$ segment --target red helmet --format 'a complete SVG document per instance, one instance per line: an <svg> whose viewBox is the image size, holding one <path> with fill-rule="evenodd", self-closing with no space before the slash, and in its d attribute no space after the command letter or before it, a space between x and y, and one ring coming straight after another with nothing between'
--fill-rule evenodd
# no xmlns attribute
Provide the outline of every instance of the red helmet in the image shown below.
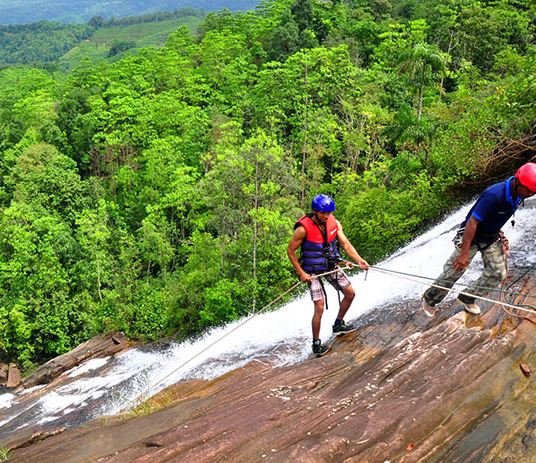
<svg viewBox="0 0 536 463"><path fill-rule="evenodd" d="M515 175L521 185L529 189L534 193L536 193L536 163L526 163L518 169Z"/></svg>

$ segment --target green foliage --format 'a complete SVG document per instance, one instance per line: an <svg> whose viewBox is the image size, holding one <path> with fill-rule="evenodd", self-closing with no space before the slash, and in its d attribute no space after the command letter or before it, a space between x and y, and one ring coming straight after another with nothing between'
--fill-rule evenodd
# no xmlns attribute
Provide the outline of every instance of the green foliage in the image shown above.
<svg viewBox="0 0 536 463"><path fill-rule="evenodd" d="M70 270L78 252L71 230L56 217L37 207L15 202L4 211L0 236L0 252L2 296L0 300L3 330L2 351L27 365L33 360L46 358L57 353L65 352L73 347L87 336L85 321L88 315L77 307L72 299Z"/></svg>
<svg viewBox="0 0 536 463"><path fill-rule="evenodd" d="M433 187L431 180L425 172L410 173L419 169L419 164L397 165L382 162L375 167L376 172L370 172L351 186L354 191L342 191L344 206L344 212L340 219L344 225L348 238L357 245L361 253L375 262L397 249L400 245L407 242L421 229L423 222L436 217L438 209L444 205L437 188ZM383 176L387 179L392 176L390 187L377 179ZM355 194L355 190L361 190L362 194Z"/></svg>
<svg viewBox="0 0 536 463"><path fill-rule="evenodd" d="M94 29L91 25L80 24L68 25L53 22L41 21L30 25L10 26L0 26L0 64L24 64L41 65L54 62L78 43L87 38L93 33Z"/></svg>
<svg viewBox="0 0 536 463"><path fill-rule="evenodd" d="M13 186L13 200L24 203L37 205L52 213L56 213L68 221L74 222L77 211L87 203L84 187L76 170L76 165L73 160L58 152L53 146L42 144L33 144L21 153L6 183Z"/></svg>
<svg viewBox="0 0 536 463"><path fill-rule="evenodd" d="M47 132L47 128L54 124L56 116L54 109L56 88L57 84L48 73L40 70L21 67L9 68L0 71L0 148L4 150L12 147L21 140L29 128L42 140Z"/></svg>
<svg viewBox="0 0 536 463"><path fill-rule="evenodd" d="M207 288L204 295L205 304L203 309L200 312L201 324L207 326L213 325L217 323L225 322L233 320L237 317L238 311L235 305L239 297L240 293L244 291L243 287L235 281L231 281L224 279L220 279L216 284L216 286Z"/></svg>
<svg viewBox="0 0 536 463"><path fill-rule="evenodd" d="M308 209L313 193L333 194L344 230L362 255L372 263L404 244L468 193L510 172L531 155L517 140L534 137L536 55L533 40L533 12L511 2L405 0L354 2L307 0L271 0L246 13L222 12L209 14L196 35L178 20L149 15L146 20L93 18L90 27L99 29L60 63L68 74L18 67L0 70L0 356L29 366L63 352L96 333L119 329L137 339L154 339L164 335L189 336L263 308L296 281L285 251L295 222ZM136 47L117 53L109 62L104 59L113 41L136 41ZM70 30L68 26L48 26L53 33Z"/></svg>
<svg viewBox="0 0 536 463"><path fill-rule="evenodd" d="M108 57L112 57L116 55L132 48L136 45L134 41L117 41L117 40L112 42L112 44L108 53Z"/></svg>

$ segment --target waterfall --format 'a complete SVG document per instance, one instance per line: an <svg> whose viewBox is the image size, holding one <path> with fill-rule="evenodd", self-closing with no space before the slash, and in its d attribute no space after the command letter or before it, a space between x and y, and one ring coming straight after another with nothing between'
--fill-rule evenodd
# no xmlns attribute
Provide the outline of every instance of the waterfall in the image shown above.
<svg viewBox="0 0 536 463"><path fill-rule="evenodd" d="M46 386L39 386L19 392L10 392L0 395L0 439L31 426L38 427L65 425L78 425L97 417L116 414L131 407L140 395L151 396L166 387L182 380L195 378L212 379L256 359L278 367L302 361L310 356L312 303L307 292L275 311L263 313L212 330L201 337L186 342L132 349L115 357L90 360L66 373L69 381L53 390ZM465 216L471 204L467 204L445 218L441 222L378 265L383 268L434 278L439 274L446 259L453 249L452 240L454 231ZM427 286L371 270L367 274L360 272L350 278L357 295L346 317L348 321L378 310L389 310L390 304L408 301L417 303ZM512 228L509 223L504 229L510 240L512 252L510 266L527 268L536 264L534 202L527 201L527 205L516 212L516 225ZM338 302L335 290L326 285L330 310L324 312L320 337L326 341L331 335L331 327L336 315ZM482 267L481 259L478 255L460 283L470 282L478 276ZM456 296L454 292L446 298L446 303ZM357 249L367 256L359 247L359 243L354 243Z"/></svg>

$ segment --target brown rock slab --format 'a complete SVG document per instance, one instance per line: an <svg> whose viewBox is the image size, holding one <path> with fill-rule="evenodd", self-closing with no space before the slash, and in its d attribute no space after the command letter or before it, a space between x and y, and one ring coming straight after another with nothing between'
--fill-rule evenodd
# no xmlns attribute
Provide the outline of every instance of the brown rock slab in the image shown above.
<svg viewBox="0 0 536 463"><path fill-rule="evenodd" d="M0 386L2 386L6 384L8 375L9 365L8 365L4 363L0 363Z"/></svg>
<svg viewBox="0 0 536 463"><path fill-rule="evenodd" d="M19 369L16 364L10 364L9 367L8 373L8 377L6 385L7 388L14 388L20 385L21 383L21 373Z"/></svg>
<svg viewBox="0 0 536 463"><path fill-rule="evenodd" d="M531 370L536 363L536 324L508 315L499 305L486 304L478 323L454 306L441 311L440 315L430 321L416 307L402 306L367 315L366 322L357 333L335 340L331 353L320 359L311 359L295 365L275 368L256 361L211 381L191 381L180 383L162 392L144 407L114 419L95 421L78 429L70 429L26 446L19 445L10 452L10 463L36 461L43 463L59 462L154 463L175 462L188 463L241 462L312 463L414 463L464 462L503 463L534 462L536 453L536 391L532 378L520 375L520 362ZM527 277L518 291L533 289L536 279ZM527 296L517 303L535 304L534 296Z"/></svg>
<svg viewBox="0 0 536 463"><path fill-rule="evenodd" d="M65 372L92 358L104 357L114 355L131 347L131 344L123 333L115 333L107 335L100 335L93 338L82 344L75 349L67 353L55 358L44 364L33 373L24 379L23 385L26 389L38 385L47 384Z"/></svg>

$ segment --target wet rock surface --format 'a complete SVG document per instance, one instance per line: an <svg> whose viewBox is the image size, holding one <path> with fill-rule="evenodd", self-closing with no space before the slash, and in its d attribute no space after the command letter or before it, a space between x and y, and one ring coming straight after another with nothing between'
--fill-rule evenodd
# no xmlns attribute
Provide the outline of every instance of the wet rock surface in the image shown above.
<svg viewBox="0 0 536 463"><path fill-rule="evenodd" d="M106 335L100 335L93 338L82 344L75 349L69 352L51 360L41 366L33 373L23 380L23 388L29 388L35 386L49 383L56 378L62 373L75 367L83 362L92 358L104 357L117 354L130 346L128 340L124 334L122 332Z"/></svg>
<svg viewBox="0 0 536 463"><path fill-rule="evenodd" d="M536 367L536 323L509 315L498 305L483 303L483 316L466 315L455 303L430 320L421 313L417 301L408 301L366 315L359 320L359 330L335 340L332 351L321 359L312 358L292 366L273 368L269 363L256 361L211 381L198 380L183 382L167 389L136 410L119 417L96 420L79 428L71 428L28 439L4 440L3 445L9 449L9 462L105 462L109 463L174 462L343 462L347 463L422 462L536 462L536 391L532 372ZM507 302L536 306L535 277L528 273L511 282L510 290L521 293Z"/></svg>
<svg viewBox="0 0 536 463"><path fill-rule="evenodd" d="M52 392L59 400L63 400L55 393L59 388L67 387L77 379L66 373L86 361L94 359L111 358L120 353L129 349L133 345L121 332L107 335L99 335L82 344L72 351L56 358L44 364L33 373L21 381L19 372L13 372L10 367L7 388L1 391L19 395L16 403L9 407L0 407L0 447L5 442L9 442L9 448L24 447L58 433L58 429L63 430L66 425L75 425L84 423L91 416L92 410L86 407L81 411L74 406L62 412L62 418L58 424L39 421L39 402L47 392ZM91 371L86 374L91 375Z"/></svg>

